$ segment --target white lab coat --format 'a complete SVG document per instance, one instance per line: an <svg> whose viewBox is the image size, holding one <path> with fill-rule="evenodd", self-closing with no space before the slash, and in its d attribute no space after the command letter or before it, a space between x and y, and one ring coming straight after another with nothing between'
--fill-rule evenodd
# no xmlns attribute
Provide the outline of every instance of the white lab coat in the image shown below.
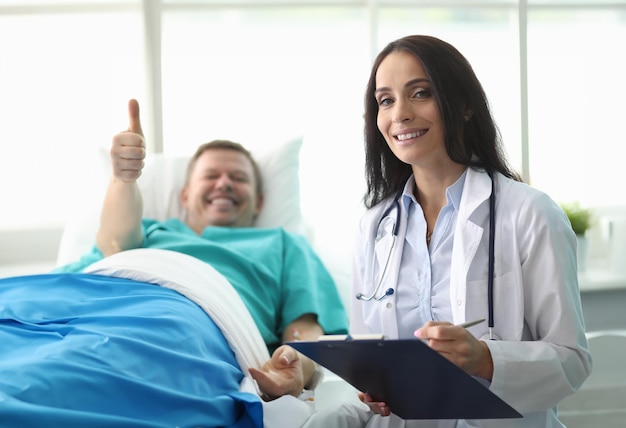
<svg viewBox="0 0 626 428"><path fill-rule="evenodd" d="M556 406L565 397L575 392L591 372L591 359L586 340L577 277L575 236L564 213L546 194L496 173L495 178L496 200L494 307L495 332L501 340L487 342L492 355L495 370L489 389L524 415L523 419L443 421L402 421L393 415L386 418L374 416L367 427L515 427L550 428L563 426L558 420ZM450 279L450 302L454 324L488 316L487 295L490 179L487 174L469 168L467 173L455 230ZM359 292L369 296L376 285L372 283L372 264L376 258L374 240L382 213L392 202L385 201L363 214L357 234L353 278L353 295ZM395 302L397 292L379 302L353 299L350 316L350 333L381 333L390 338L398 338ZM395 288L407 225L406 212L402 209L398 238L380 291ZM488 333L487 322L468 329L479 339ZM388 251L378 250L378 265L384 263ZM377 283L380 274L377 269L374 278ZM416 377L422 368L416 363Z"/></svg>

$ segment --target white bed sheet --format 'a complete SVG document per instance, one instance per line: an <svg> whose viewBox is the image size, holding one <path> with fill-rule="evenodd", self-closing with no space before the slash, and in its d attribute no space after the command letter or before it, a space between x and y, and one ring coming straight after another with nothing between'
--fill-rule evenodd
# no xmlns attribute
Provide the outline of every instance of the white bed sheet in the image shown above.
<svg viewBox="0 0 626 428"><path fill-rule="evenodd" d="M221 330L233 350L244 373L248 373L250 367L260 368L269 357L269 353L253 320L239 296L227 279L211 266L193 257L173 251L158 249L134 249L115 254L89 266L84 272L93 274L130 279L153 284L172 289L185 296L197 304L211 317ZM270 402L263 402L264 418L264 426L268 428L296 428L302 426L313 413L315 409L314 403L306 402L291 396L284 396ZM257 394L256 384L248 374L240 384L240 390Z"/></svg>

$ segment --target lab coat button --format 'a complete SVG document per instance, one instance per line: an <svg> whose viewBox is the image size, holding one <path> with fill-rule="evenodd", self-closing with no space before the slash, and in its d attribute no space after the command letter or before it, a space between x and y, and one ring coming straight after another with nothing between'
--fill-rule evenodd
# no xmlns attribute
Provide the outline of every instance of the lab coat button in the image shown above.
<svg viewBox="0 0 626 428"><path fill-rule="evenodd" d="M457 303L458 306L461 306L463 302L462 300L458 300Z"/></svg>
<svg viewBox="0 0 626 428"><path fill-rule="evenodd" d="M392 308L392 303L388 302L386 305L387 308Z"/></svg>

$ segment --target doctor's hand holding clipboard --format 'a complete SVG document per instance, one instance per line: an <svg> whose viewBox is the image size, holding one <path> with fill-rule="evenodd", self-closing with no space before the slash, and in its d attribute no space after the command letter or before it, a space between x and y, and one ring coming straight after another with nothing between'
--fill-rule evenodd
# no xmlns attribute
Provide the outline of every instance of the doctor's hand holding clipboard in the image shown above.
<svg viewBox="0 0 626 428"><path fill-rule="evenodd" d="M510 167L485 92L469 62L455 47L435 37L414 34L389 43L375 58L365 91L365 169L367 188L363 199L367 209L359 222L354 247L353 290L350 311L350 334L381 334L391 340L413 339L417 328L417 337L522 414L524 418L499 420L402 420L387 403L374 400L363 391L359 398L368 404L367 427L403 428L416 427L504 427L537 428L560 427L557 404L580 387L591 372L591 358L586 340L578 284L576 258L576 239L565 213L549 195L522 182L519 174ZM415 384L432 369L414 361ZM454 324L484 318L487 322L466 329ZM350 427L366 426L355 421ZM353 409L342 414L349 419Z"/></svg>
<svg viewBox="0 0 626 428"><path fill-rule="evenodd" d="M428 322L413 333L415 337L424 341L434 350L471 375L488 379L492 379L493 367L489 349L484 342L478 340L470 333L466 329L475 325L483 323L486 319L478 319L457 325L446 322ZM392 413L389 405L382 401L375 401L367 392L360 392L357 397L368 406L373 413L388 417ZM427 367L421 367L417 363L415 371L430 369Z"/></svg>

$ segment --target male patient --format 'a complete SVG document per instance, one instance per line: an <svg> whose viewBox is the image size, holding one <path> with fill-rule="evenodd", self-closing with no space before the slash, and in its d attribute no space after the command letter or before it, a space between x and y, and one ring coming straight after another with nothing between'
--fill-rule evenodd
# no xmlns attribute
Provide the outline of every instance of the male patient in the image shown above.
<svg viewBox="0 0 626 428"><path fill-rule="evenodd" d="M347 317L332 278L304 238L289 233L279 228L271 229L252 228L253 224L263 205L262 185L259 170L250 153L241 144L220 140L201 145L189 162L185 183L180 196L185 213L184 221L174 218L162 222L143 218L142 196L136 181L141 175L146 153L137 100L129 100L129 129L114 136L111 149L112 175L104 200L96 247L79 261L62 267L56 271L77 271L102 258L126 250L137 248L157 248L178 251L195 257L210 264L230 281L250 312L272 354L261 370L249 370L267 401L286 394L297 396L305 389L313 389L318 377L314 363L290 347L279 344L296 338L312 340L325 333L347 333Z"/></svg>

